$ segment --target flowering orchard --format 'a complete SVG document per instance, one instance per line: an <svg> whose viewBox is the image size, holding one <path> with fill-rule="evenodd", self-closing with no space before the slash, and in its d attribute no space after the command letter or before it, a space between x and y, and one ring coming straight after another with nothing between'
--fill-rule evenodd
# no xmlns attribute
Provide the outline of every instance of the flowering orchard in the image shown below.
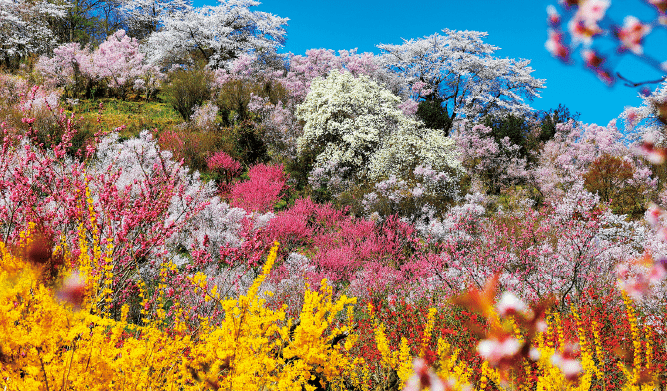
<svg viewBox="0 0 667 391"><path fill-rule="evenodd" d="M23 37L10 60L25 61L24 47L42 56L32 65L0 76L0 389L9 390L153 389L158 390L416 390L613 389L650 390L667 388L667 169L667 85L664 81L637 106L619 113L625 128L578 123L564 108L537 113L528 105L545 83L532 77L528 60L497 59L484 33L452 30L396 45L380 44L381 54L319 49L283 58L274 50L284 42L286 18L248 10L256 1L232 0L200 9L182 1L126 2L119 7L120 28L85 47L71 38L50 49L37 45L40 36L59 36L43 18L65 17L58 6L48 10L16 1L4 10L15 24L27 23L29 7L35 7L35 31ZM575 21L569 24L575 44L587 46L601 35L608 1L562 2ZM167 113L161 127L139 131L103 126L109 117L120 118L148 102ZM614 31L623 51L638 53L645 30L632 21ZM565 60L571 54L555 9L549 9L553 33L548 48ZM652 1L662 20L665 10L659 1ZM96 120L81 118L93 106Z"/></svg>

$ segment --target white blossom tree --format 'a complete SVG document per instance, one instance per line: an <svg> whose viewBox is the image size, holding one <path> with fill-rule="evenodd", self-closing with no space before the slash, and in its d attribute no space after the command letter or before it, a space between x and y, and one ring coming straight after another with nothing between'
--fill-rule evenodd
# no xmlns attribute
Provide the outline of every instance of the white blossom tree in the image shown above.
<svg viewBox="0 0 667 391"><path fill-rule="evenodd" d="M33 53L41 54L49 52L55 45L54 36L49 24L50 19L65 17L67 3L59 5L44 1L6 0L0 0L0 50L1 60L8 66L11 62Z"/></svg>
<svg viewBox="0 0 667 391"><path fill-rule="evenodd" d="M297 109L297 117L305 122L303 134L297 141L299 154L309 153L316 154L314 172L329 171L343 173L344 179L379 181L393 175L400 178L410 174L419 165L427 165L439 171L458 169L454 142L440 133L423 127L422 123L406 116L398 107L400 99L365 75L355 76L348 72L331 71L326 79L315 79L305 100Z"/></svg>
<svg viewBox="0 0 667 391"><path fill-rule="evenodd" d="M124 23L130 36L138 39L142 39L157 31L163 24L165 19L171 15L179 12L192 11L191 1L187 0L123 0L119 10Z"/></svg>
<svg viewBox="0 0 667 391"><path fill-rule="evenodd" d="M218 6L207 6L199 8L189 8L166 15L163 27L158 31L150 35L145 46L149 61L154 64L165 65L182 62L189 59L192 55L203 57L212 68L219 68L228 61L236 58L243 53L255 52L259 54L273 51L284 44L286 32L284 28L288 20L266 12L252 11L248 8L261 4L253 0L220 0Z"/></svg>
<svg viewBox="0 0 667 391"><path fill-rule="evenodd" d="M523 113L532 109L528 104L544 86L545 81L531 76L533 70L529 65L531 60L519 60L495 57L494 52L499 48L483 42L483 38L488 34L483 32L443 29L444 35L436 34L418 39L405 40L401 45L381 44L377 46L382 52L382 60L383 66L405 77L411 87L419 82L421 90L428 91L428 95L419 97L437 101L445 107L450 118L454 119L464 117L472 120L498 112Z"/></svg>

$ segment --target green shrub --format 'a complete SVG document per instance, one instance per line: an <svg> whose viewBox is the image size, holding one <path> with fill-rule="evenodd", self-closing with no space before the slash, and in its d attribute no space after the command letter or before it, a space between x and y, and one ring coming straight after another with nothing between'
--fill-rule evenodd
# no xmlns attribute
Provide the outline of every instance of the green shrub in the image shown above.
<svg viewBox="0 0 667 391"><path fill-rule="evenodd" d="M194 106L200 106L211 97L212 91L213 74L208 70L200 67L196 67L191 69L180 69L172 73L170 77L170 81L163 90L167 102L181 115L184 120L188 121L193 112Z"/></svg>

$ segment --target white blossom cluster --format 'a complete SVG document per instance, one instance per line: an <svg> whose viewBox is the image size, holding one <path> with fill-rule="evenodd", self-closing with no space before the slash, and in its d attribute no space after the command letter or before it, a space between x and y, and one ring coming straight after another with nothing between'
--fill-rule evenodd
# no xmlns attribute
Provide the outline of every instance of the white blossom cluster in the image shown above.
<svg viewBox="0 0 667 391"><path fill-rule="evenodd" d="M55 45L54 35L49 25L50 20L64 17L68 8L72 5L67 1L58 4L46 1L32 1L0 0L0 52L9 57L22 57L36 53L48 53Z"/></svg>
<svg viewBox="0 0 667 391"><path fill-rule="evenodd" d="M355 78L352 74L333 71L326 79L317 79L311 84L311 89L304 102L297 110L297 117L305 122L303 135L298 139L298 152L315 151L317 155L314 170L331 170L332 161L347 169L346 174L360 180L380 181L391 176L404 177L411 174L417 165L428 165L438 171L459 170L454 142L437 131L423 128L421 123L405 116L398 106L400 99L363 74Z"/></svg>
<svg viewBox="0 0 667 391"><path fill-rule="evenodd" d="M273 52L284 43L286 32L284 28L288 20L269 13L249 10L249 8L261 4L253 0L220 0L219 5L194 8L188 7L164 15L161 29L151 34L143 48L151 64L169 65L187 60L192 52L203 54L211 67L218 68L244 53L257 52Z"/></svg>
<svg viewBox="0 0 667 391"><path fill-rule="evenodd" d="M539 96L538 91L544 87L545 80L533 78L529 60L520 60L493 57L494 52L499 48L481 41L488 35L483 32L443 29L444 35L436 34L418 39L405 40L401 45L381 44L377 46L382 52L381 61L384 67L397 73L406 79L410 87L417 83L425 83L429 90L444 100L451 118L462 117L473 119L500 111L520 114L532 110L527 102Z"/></svg>

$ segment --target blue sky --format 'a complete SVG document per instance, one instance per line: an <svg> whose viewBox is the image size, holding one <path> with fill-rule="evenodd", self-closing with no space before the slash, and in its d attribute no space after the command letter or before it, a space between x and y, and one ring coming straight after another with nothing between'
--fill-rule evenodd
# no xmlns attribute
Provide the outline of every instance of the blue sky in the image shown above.
<svg viewBox="0 0 667 391"><path fill-rule="evenodd" d="M552 58L543 46L547 38L546 7L550 4L556 4L558 0L515 0L509 1L487 0L428 0L414 1L372 0L304 1L282 0L261 0L262 4L251 9L289 18L286 44L282 52L301 54L312 47L338 50L358 48L359 52L380 53L375 45L382 43L400 44L403 39L420 38L446 29L488 31L486 42L502 48L495 53L499 57L532 59L531 67L535 69L534 77L546 79L546 87L541 93L541 97L531 104L536 109L556 108L562 102L572 111L581 113L580 119L585 122L605 125L620 114L625 106L636 106L640 104L637 91L618 83L610 89L582 66L579 57L575 65L567 66ZM643 20L652 19L654 11L641 0L615 0L607 13L620 24L625 15L632 14ZM615 68L625 76L638 81L658 78L662 76L629 56L624 56ZM655 31L647 41L648 52L667 39L664 31ZM196 0L195 5L216 4L215 0Z"/></svg>

